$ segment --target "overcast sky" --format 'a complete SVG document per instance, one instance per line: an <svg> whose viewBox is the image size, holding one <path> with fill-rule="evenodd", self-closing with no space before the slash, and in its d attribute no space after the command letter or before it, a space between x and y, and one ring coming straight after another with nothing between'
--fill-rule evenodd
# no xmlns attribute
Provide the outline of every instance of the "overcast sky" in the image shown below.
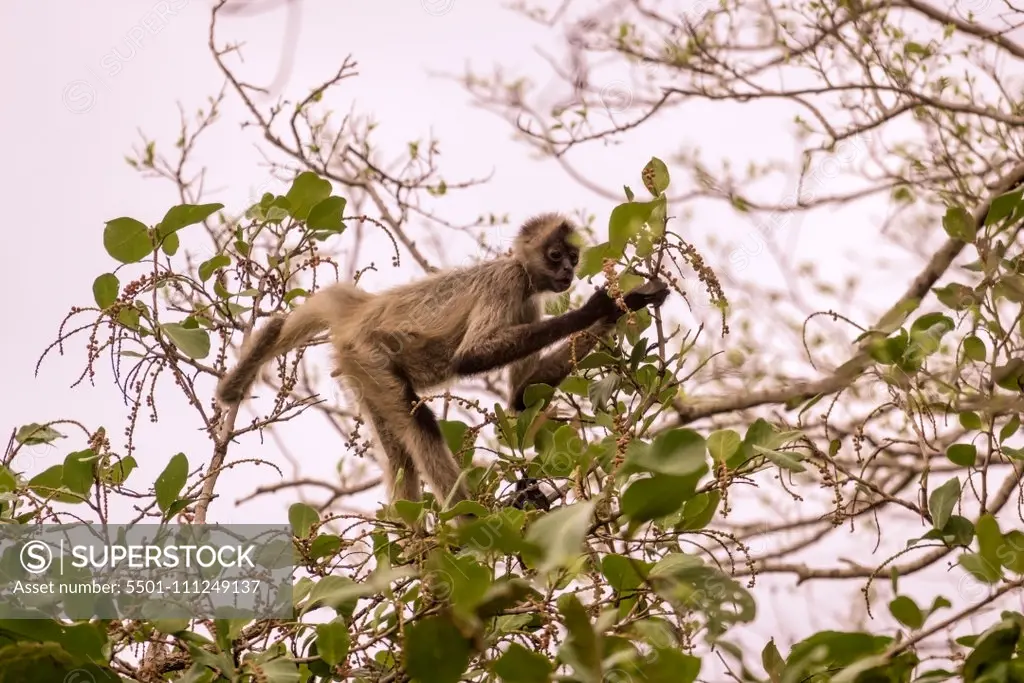
<svg viewBox="0 0 1024 683"><path fill-rule="evenodd" d="M116 265L102 248L104 221L126 215L153 224L177 201L175 188L163 181L145 181L123 161L141 130L166 147L177 137L178 103L193 111L219 90L223 80L208 52L209 5L199 0L106 0L101 4L27 0L5 3L0 11L0 50L4 50L3 148L7 154L4 208L7 252L0 282L7 301L0 410L7 428L65 417L110 430L114 449L122 449L126 408L111 380L109 361L100 361L95 387L67 388L82 370L85 336L71 341L63 358L50 356L35 379L34 364L71 306L92 304L92 279ZM360 77L346 82L335 97L339 110L353 106L382 122L377 140L394 155L432 130L441 141L444 176L451 180L494 172L494 179L483 188L452 196L446 215L462 219L488 212L508 213L514 224L539 211L589 208L603 227L613 203L578 186L553 163L535 161L526 146L512 141L508 124L473 106L458 84L429 75L435 71L460 72L469 61L485 72L496 62L546 83L553 77L535 47L556 51L560 35L545 32L491 0L376 0L372 2L305 0L287 93L302 93L331 75L349 53L358 60ZM794 162L799 148L782 130L792 113L767 107L752 118L749 108L698 107L654 125L621 146L594 145L578 157L589 178L606 187L639 186L639 170L652 155L666 156L683 144L698 144L709 159L728 157L740 168L750 159L780 158ZM873 242L885 206L869 205L840 213L822 212L771 233L786 254L814 257L837 282L879 253ZM242 210L268 181L256 148L258 136L238 129L244 113L231 93L220 124L201 144L196 158L209 167L207 201L223 202L232 212ZM193 467L205 462L211 449L195 418L168 385L161 395L160 423L139 422L136 482L152 481L175 452L186 452ZM751 257L732 263L730 276L777 282L778 268L752 225L725 208L703 207L686 229L699 246L712 234L731 238ZM249 18L224 18L221 34L246 41L244 74L250 82L269 83L278 71L287 24L286 11L278 10ZM220 481L211 521L283 522L296 493L235 508L234 500L279 477L269 468L238 468ZM319 416L309 415L282 428L281 435L303 461L303 474L330 478L342 444ZM33 449L30 473L41 471L85 444L77 435L53 450ZM232 453L235 458L259 454L288 470L273 441L250 438ZM910 279L878 277L865 292L883 307ZM761 636L776 633L780 604L762 592ZM394 274L384 268L364 281L371 290L416 275L413 268ZM714 321L709 310L693 316L674 307L684 324ZM823 188L834 180L828 166L810 177ZM445 254L451 263L476 257L467 242L463 252ZM828 618L816 611L806 615L811 629L824 627ZM375 490L364 499L371 504L381 492Z"/></svg>

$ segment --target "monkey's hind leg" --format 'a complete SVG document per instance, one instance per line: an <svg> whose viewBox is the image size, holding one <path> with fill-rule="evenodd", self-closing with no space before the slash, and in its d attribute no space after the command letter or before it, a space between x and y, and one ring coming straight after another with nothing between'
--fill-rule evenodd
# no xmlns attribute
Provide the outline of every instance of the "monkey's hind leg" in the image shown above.
<svg viewBox="0 0 1024 683"><path fill-rule="evenodd" d="M453 505L468 498L468 491L460 479L462 469L448 448L435 416L427 405L421 404L413 411L413 404L420 400L406 377L381 363L373 363L371 359L359 359L350 355L339 359L342 372L351 383L358 385L362 400L385 425L388 432L396 436L404 451L412 460L416 472L423 477L439 502Z"/></svg>
<svg viewBox="0 0 1024 683"><path fill-rule="evenodd" d="M367 415L372 425L385 459L381 464L383 469L385 482L390 500L399 500L420 501L422 496L420 475L413 459L406 450L401 441L389 428L387 424L366 401L362 401L363 412Z"/></svg>

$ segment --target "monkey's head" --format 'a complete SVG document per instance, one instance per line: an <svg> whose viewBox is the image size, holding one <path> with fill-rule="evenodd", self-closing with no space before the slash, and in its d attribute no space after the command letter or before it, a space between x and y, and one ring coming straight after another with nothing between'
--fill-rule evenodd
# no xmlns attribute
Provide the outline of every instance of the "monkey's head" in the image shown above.
<svg viewBox="0 0 1024 683"><path fill-rule="evenodd" d="M522 227L515 241L513 251L516 258L527 271L534 288L538 292L564 292L571 286L579 259L581 240L575 227L569 219L559 214L543 214L530 219Z"/></svg>

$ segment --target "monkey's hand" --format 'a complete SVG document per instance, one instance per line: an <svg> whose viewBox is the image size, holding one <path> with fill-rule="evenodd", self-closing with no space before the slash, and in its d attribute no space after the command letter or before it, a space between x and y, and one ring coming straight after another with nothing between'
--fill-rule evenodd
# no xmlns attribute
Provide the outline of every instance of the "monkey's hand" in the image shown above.
<svg viewBox="0 0 1024 683"><path fill-rule="evenodd" d="M631 311L635 311L650 305L656 307L660 307L667 298L670 290L668 286L662 281L658 279L653 279L642 285L633 289L623 297L626 305Z"/></svg>
<svg viewBox="0 0 1024 683"><path fill-rule="evenodd" d="M659 279L653 279L627 293L623 299L629 311L635 311L650 305L659 306L665 301L669 293L669 287ZM586 303L584 307L595 312L595 316L614 322L625 313L604 288L596 291Z"/></svg>

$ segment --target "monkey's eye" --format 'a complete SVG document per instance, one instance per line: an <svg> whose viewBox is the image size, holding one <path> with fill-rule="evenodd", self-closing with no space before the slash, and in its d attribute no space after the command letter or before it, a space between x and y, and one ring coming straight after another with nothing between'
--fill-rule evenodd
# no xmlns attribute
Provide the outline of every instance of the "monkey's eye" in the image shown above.
<svg viewBox="0 0 1024 683"><path fill-rule="evenodd" d="M553 250L549 252L548 257L550 261L555 262L561 261L563 256L561 252L557 250Z"/></svg>
<svg viewBox="0 0 1024 683"><path fill-rule="evenodd" d="M571 263L573 266L577 265L578 261L578 252L574 251L573 251L569 253L569 259Z"/></svg>

